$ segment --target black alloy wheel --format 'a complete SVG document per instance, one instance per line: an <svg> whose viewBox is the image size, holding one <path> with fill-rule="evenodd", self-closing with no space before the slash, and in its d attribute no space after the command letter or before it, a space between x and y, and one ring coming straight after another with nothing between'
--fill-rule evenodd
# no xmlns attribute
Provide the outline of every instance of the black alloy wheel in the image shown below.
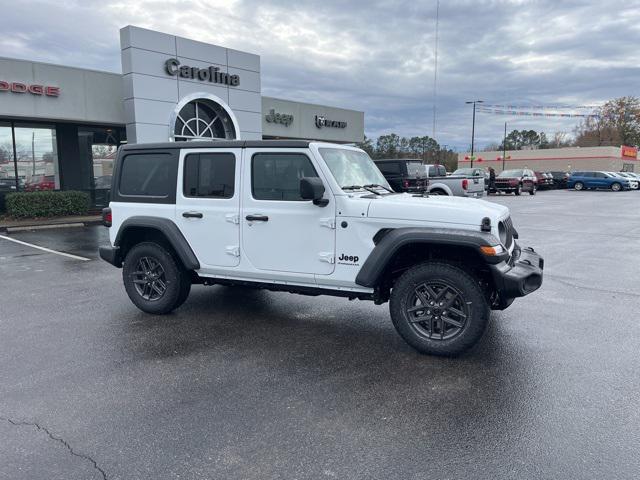
<svg viewBox="0 0 640 480"><path fill-rule="evenodd" d="M433 340L447 340L456 336L464 329L466 321L469 316L469 308L461 292L454 286L443 280L435 280L418 285L414 290L406 310L407 317L412 327L420 335Z"/></svg>
<svg viewBox="0 0 640 480"><path fill-rule="evenodd" d="M136 270L132 273L133 277L133 282L138 293L142 298L148 301L157 301L165 294L167 287L165 273L161 263L156 258L146 256L140 258L137 263Z"/></svg>

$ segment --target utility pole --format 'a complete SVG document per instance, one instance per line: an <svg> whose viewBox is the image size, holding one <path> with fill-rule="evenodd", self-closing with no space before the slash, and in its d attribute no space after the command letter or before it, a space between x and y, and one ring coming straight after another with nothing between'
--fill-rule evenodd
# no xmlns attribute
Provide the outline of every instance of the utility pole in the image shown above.
<svg viewBox="0 0 640 480"><path fill-rule="evenodd" d="M483 100L475 100L473 101L467 101L464 103L469 104L473 104L472 130L471 147L471 157L470 155L471 162L470 166L473 167L474 151L474 145L475 127L476 105L478 103L483 103Z"/></svg>
<svg viewBox="0 0 640 480"><path fill-rule="evenodd" d="M502 166L502 171L506 170L505 169L506 150L506 146L507 126L507 122L505 122L504 129L503 149Z"/></svg>
<svg viewBox="0 0 640 480"><path fill-rule="evenodd" d="M436 130L437 90L437 80L438 58L439 25L439 0L437 0L436 9L435 39L434 66L434 73L433 96L433 120L432 137L435 141L436 137Z"/></svg>

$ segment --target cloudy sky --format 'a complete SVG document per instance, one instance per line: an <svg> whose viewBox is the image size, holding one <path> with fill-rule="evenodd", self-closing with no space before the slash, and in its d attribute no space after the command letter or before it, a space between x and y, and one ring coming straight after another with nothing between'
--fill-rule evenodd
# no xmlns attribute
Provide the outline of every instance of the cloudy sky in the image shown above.
<svg viewBox="0 0 640 480"><path fill-rule="evenodd" d="M265 95L364 110L366 134L371 137L393 132L406 136L432 134L435 25L436 1L353 1L185 0L166 1L154 0L83 0L23 1L1 11L0 55L120 72L119 28L131 24L259 54L262 59L262 88ZM441 143L462 150L469 146L471 133L471 109L464 100L480 99L492 104L539 105L592 105L623 95L640 95L640 1L479 1L440 1L439 54L436 139ZM480 145L500 141L506 120L511 128L571 133L577 119L518 117L479 112L476 123L476 143Z"/></svg>

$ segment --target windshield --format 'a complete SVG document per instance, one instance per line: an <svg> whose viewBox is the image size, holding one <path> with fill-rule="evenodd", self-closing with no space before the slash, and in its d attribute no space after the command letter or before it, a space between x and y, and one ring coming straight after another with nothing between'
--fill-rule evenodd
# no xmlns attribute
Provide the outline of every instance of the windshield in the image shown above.
<svg viewBox="0 0 640 480"><path fill-rule="evenodd" d="M500 177L522 177L523 175L523 170L506 170L497 175Z"/></svg>
<svg viewBox="0 0 640 480"><path fill-rule="evenodd" d="M332 174L341 188L349 186L362 186L375 184L390 188L385 178L371 159L366 153L358 151L336 148L320 148L319 151Z"/></svg>

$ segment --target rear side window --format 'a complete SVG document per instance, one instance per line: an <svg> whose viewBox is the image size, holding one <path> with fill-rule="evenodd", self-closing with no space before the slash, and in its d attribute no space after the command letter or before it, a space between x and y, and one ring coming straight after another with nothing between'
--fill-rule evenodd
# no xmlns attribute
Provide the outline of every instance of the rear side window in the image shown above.
<svg viewBox="0 0 640 480"><path fill-rule="evenodd" d="M235 168L236 162L235 155L231 153L201 153L199 154L190 154L185 157L183 190L186 197L227 198L232 198L234 194L235 176Z"/></svg>
<svg viewBox="0 0 640 480"><path fill-rule="evenodd" d="M168 197L172 189L175 188L171 183L173 180L171 174L172 158L170 154L158 153L151 154L130 154L124 157L122 162L119 187L120 195L131 196Z"/></svg>
<svg viewBox="0 0 640 480"><path fill-rule="evenodd" d="M377 162L376 164L379 169L383 174L388 175L397 175L401 174L401 168L399 162Z"/></svg>
<svg viewBox="0 0 640 480"><path fill-rule="evenodd" d="M423 164L420 162L407 162L406 165L407 171L407 175L414 177L417 176L422 176L425 174L425 170Z"/></svg>
<svg viewBox="0 0 640 480"><path fill-rule="evenodd" d="M258 200L274 200L301 201L299 189L300 179L304 177L314 177L318 176L309 158L305 154L289 153L256 153L252 159L252 193L254 198Z"/></svg>

